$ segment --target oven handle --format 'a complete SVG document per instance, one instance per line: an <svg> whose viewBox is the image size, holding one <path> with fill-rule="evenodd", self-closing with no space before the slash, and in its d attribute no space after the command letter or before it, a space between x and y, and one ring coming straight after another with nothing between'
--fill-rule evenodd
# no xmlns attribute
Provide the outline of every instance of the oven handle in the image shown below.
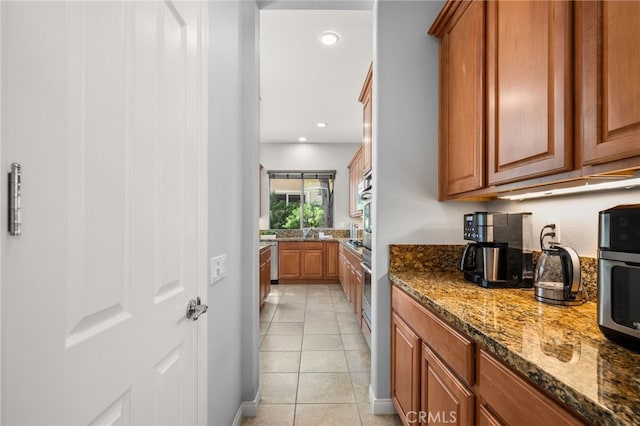
<svg viewBox="0 0 640 426"><path fill-rule="evenodd" d="M370 275L372 275L372 271L371 268L364 263L362 262L360 262L360 264L362 268L366 272Z"/></svg>

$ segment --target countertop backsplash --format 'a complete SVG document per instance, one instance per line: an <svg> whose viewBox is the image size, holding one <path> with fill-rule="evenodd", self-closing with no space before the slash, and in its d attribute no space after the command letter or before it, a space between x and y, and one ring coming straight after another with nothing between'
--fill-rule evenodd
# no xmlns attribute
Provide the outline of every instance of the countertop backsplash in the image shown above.
<svg viewBox="0 0 640 426"><path fill-rule="evenodd" d="M460 270L460 262L465 245L406 245L401 244L397 245L390 245L389 260L389 272L394 273L410 271L423 272L456 272ZM588 301L597 302L597 258L580 256L582 281L587 292ZM534 263L540 257L541 251L533 251Z"/></svg>
<svg viewBox="0 0 640 426"><path fill-rule="evenodd" d="M307 238L312 239L317 239L320 232L330 235L334 238L349 238L349 229L323 228L313 228L308 232ZM303 231L299 229L278 229L276 230L261 230L259 235L276 235L275 239L296 238L303 238Z"/></svg>

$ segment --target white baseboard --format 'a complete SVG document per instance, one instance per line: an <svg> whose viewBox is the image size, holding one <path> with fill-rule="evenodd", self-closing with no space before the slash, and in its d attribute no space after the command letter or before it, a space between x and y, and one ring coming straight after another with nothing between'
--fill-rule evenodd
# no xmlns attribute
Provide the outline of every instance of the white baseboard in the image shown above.
<svg viewBox="0 0 640 426"><path fill-rule="evenodd" d="M255 398L251 401L242 401L239 406L233 421L232 426L240 426L242 422L242 417L256 417L257 415L258 407L261 396L261 388L259 385Z"/></svg>
<svg viewBox="0 0 640 426"><path fill-rule="evenodd" d="M382 415L395 414L397 413L390 398L377 398L371 386L369 388L369 400L371 404L372 410L372 414L377 415Z"/></svg>

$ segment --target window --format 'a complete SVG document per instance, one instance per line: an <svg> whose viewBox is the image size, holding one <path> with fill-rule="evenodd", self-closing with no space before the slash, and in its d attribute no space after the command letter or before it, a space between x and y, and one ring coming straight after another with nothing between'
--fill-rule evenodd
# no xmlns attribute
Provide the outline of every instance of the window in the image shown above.
<svg viewBox="0 0 640 426"><path fill-rule="evenodd" d="M268 171L270 182L270 229L298 229L309 227L329 228L333 227L333 204L335 171Z"/></svg>

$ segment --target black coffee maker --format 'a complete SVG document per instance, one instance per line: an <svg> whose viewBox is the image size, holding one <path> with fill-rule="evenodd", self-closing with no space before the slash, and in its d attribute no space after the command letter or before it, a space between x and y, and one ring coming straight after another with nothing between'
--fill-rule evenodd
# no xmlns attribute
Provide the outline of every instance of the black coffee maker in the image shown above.
<svg viewBox="0 0 640 426"><path fill-rule="evenodd" d="M463 254L460 267L464 274L465 279L486 288L508 288L533 287L533 260L531 250L531 213L479 212L464 214L464 239L475 242L467 244Z"/></svg>

